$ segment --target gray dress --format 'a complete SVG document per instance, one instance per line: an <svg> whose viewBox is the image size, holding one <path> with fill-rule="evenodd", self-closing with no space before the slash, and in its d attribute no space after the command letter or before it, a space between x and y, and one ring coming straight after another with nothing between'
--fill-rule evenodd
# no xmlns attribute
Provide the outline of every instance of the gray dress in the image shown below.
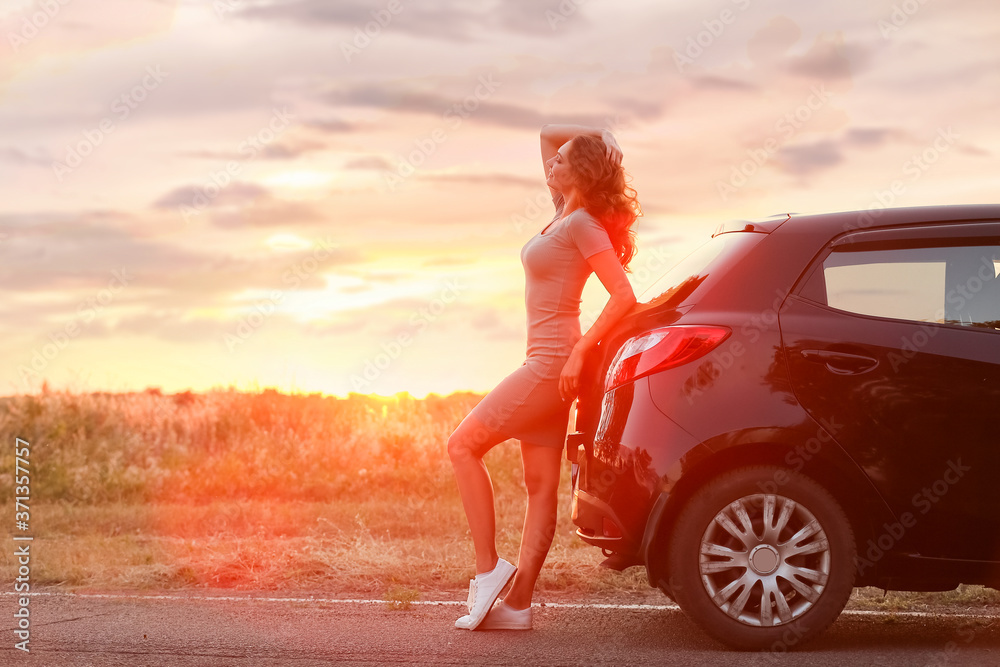
<svg viewBox="0 0 1000 667"><path fill-rule="evenodd" d="M523 245L520 256L525 272L525 300L527 315L527 356L522 365L504 379L470 412L492 430L531 444L561 448L565 442L571 400L563 401L559 394L558 383L563 366L581 334L579 318L582 290L592 270L587 260L591 255L614 248L606 231L600 223L582 208L572 212L561 221L565 201L560 193L553 199L557 210L551 224Z"/></svg>

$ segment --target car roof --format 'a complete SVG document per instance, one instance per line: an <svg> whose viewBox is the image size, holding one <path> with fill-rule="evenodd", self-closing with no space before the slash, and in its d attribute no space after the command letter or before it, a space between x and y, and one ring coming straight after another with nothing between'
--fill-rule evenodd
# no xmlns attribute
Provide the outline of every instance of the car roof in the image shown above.
<svg viewBox="0 0 1000 667"><path fill-rule="evenodd" d="M791 286L811 257L834 238L867 230L883 230L908 226L957 224L981 221L1000 221L1000 204L987 205L946 205L848 211L813 214L785 213L758 220L735 220L721 225L712 236L745 235L758 238L762 243L749 245L735 255L736 261L712 270L683 298L685 305L704 305L703 298L712 294L710 308L731 308L735 302L751 310L766 308L773 298L772 284ZM666 304L655 296L641 304L636 313L661 309ZM764 286L761 304L755 300L754 291L758 283ZM716 284L726 284L725 290L716 290ZM771 276L762 282L760 276ZM680 303L672 303L671 307L676 308Z"/></svg>
<svg viewBox="0 0 1000 667"><path fill-rule="evenodd" d="M811 232L831 238L842 232L889 228L907 225L926 224L941 224L987 220L1000 220L1000 204L972 204L970 205L946 205L891 208L883 208L805 215L794 213L789 214L787 219L778 226L783 233L794 232Z"/></svg>
<svg viewBox="0 0 1000 667"><path fill-rule="evenodd" d="M723 263L702 276L702 280L683 297L685 305L726 310L735 307L757 310L768 307L774 296L773 285L790 287L814 255L834 238L867 230L883 230L907 226L959 224L980 221L1000 221L1000 205L944 205L882 209L874 209L814 214L781 214L762 220L738 220L722 225L713 236L745 235L758 238L760 243L749 244ZM650 308L660 308L663 304L655 297L647 302ZM716 289L716 285L724 285L724 289Z"/></svg>

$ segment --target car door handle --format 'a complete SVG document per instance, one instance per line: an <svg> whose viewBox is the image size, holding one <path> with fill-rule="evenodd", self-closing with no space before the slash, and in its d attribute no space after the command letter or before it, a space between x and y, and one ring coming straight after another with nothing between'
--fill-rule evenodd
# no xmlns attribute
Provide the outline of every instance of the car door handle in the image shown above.
<svg viewBox="0 0 1000 667"><path fill-rule="evenodd" d="M801 351L802 356L809 361L824 364L830 372L841 375L861 374L874 369L878 364L878 360L868 356L828 350L807 349Z"/></svg>

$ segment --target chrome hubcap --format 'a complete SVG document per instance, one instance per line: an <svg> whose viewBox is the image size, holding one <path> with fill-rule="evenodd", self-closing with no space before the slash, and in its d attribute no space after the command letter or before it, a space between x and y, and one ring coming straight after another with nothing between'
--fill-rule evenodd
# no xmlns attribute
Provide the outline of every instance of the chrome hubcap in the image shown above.
<svg viewBox="0 0 1000 667"><path fill-rule="evenodd" d="M818 600L824 589L830 572L831 555L829 543L821 525L807 508L786 497L770 494L754 494L736 500L720 511L709 524L702 537L699 566L702 582L714 603L731 617L750 626L765 627L785 624L802 615Z"/></svg>
<svg viewBox="0 0 1000 667"><path fill-rule="evenodd" d="M751 568L758 574L764 575L769 574L776 570L779 563L779 557L777 552L771 545L765 544L756 546L751 552L749 559Z"/></svg>

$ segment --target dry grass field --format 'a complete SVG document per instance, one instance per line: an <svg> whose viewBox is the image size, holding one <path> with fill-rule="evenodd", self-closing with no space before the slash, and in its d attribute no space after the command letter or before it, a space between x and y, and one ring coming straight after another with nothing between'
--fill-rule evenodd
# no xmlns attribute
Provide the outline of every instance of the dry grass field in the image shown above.
<svg viewBox="0 0 1000 667"><path fill-rule="evenodd" d="M0 456L0 493L7 499L5 525L13 525L13 443L16 436L31 443L31 532L34 536L33 583L73 589L162 589L198 587L321 592L346 595L427 596L464 589L473 572L473 551L446 448L448 435L482 395L463 393L417 400L405 394L389 398L352 394L347 400L315 395L286 395L267 390L257 394L228 391L166 396L154 391L125 394L73 394L53 392L0 399L0 431L11 444ZM567 462L557 536L540 582L540 590L565 593L615 590L651 593L639 568L622 574L598 568L601 552L575 539L569 518L569 478ZM508 559L515 561L525 500L517 442L512 440L495 448L487 457L497 496L499 548ZM11 578L16 566L8 552L0 560L1 575Z"/></svg>
<svg viewBox="0 0 1000 667"><path fill-rule="evenodd" d="M30 443L30 532L33 536L32 584L70 590L147 590L221 588L375 597L396 601L463 595L474 566L472 546L446 449L448 435L482 395L465 393L415 399L405 394L387 398L354 394L347 398L226 391L165 395L155 390L124 394L55 392L0 398L0 433L7 445L0 452L0 492L5 526L14 526L14 440L20 438ZM536 600L610 597L660 603L667 599L649 587L641 567L618 573L599 568L603 555L574 536L569 516L569 463L565 465L557 536L539 582ZM500 554L515 561L525 500L517 441L507 441L486 457L496 488ZM997 591L965 586L952 594L924 595L856 591L854 607L897 609L952 604L980 607L1000 603ZM2 549L0 576L11 582L17 571L11 549Z"/></svg>

